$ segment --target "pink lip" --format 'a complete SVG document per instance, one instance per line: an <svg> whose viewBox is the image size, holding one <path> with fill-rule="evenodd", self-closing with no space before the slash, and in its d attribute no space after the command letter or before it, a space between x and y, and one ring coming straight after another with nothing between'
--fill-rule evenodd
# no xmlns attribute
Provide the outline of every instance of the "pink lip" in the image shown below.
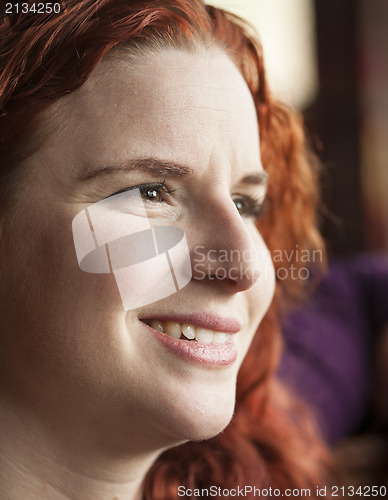
<svg viewBox="0 0 388 500"><path fill-rule="evenodd" d="M230 341L223 344L202 344L195 341L188 341L181 339L176 339L164 333L154 329L145 323L142 323L167 350L185 360L191 361L200 364L218 366L220 367L232 364L237 358L238 353L237 348L234 342Z"/></svg>
<svg viewBox="0 0 388 500"><path fill-rule="evenodd" d="M179 314L157 314L147 317L141 318L141 320L150 320L154 319L164 321L168 321L177 322L183 324L188 324L210 330L232 334L237 333L241 328L241 323L237 320L233 318L227 318L218 316L208 313L201 313Z"/></svg>

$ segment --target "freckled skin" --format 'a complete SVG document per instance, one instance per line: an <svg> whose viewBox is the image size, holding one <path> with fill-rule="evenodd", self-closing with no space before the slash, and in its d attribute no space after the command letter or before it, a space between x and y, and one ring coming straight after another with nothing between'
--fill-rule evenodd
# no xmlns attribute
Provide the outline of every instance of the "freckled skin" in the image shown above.
<svg viewBox="0 0 388 500"><path fill-rule="evenodd" d="M241 75L229 58L219 51L192 54L170 49L131 63L124 57L103 61L82 88L55 104L49 114L53 132L40 150L27 160L24 168L29 172L21 186L12 239L3 250L17 248L17 255L9 260L8 275L13 285L3 279L1 286L1 319L4 329L1 341L2 395L12 415L16 406L29 416L40 443L45 443L47 455L56 453L75 468L106 456L124 457L139 477L162 449L189 439L203 439L215 435L227 425L233 413L237 373L255 332L272 299L274 287L272 264L252 218L240 216L232 199L234 195L253 195L263 188L241 185L242 176L261 171L257 120L252 98ZM151 305L124 312L113 275L84 273L79 269L72 239L71 222L75 215L89 205L129 186L156 180L140 172L119 173L86 184L78 180L81 174L106 163L118 164L139 156L161 158L192 167L191 177L167 181L175 191L168 206L162 204L153 210L150 216L157 225L178 225L184 230L191 250L201 244L207 249L246 250L255 246L261 258L244 264L251 279L221 280L200 279L194 272L192 282L178 293ZM239 319L243 329L234 336L239 352L237 363L221 369L187 362L164 351L138 320L146 314L176 312L207 312ZM32 466L37 476L44 467L38 458Z"/></svg>

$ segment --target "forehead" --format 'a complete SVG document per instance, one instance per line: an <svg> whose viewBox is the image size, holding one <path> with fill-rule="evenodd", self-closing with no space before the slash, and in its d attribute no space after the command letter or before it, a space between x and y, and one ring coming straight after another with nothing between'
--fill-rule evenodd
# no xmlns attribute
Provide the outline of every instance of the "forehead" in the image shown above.
<svg viewBox="0 0 388 500"><path fill-rule="evenodd" d="M113 154L116 161L124 161L131 156L152 154L186 164L206 161L215 154L229 154L232 148L234 154L238 155L249 152L256 162L259 155L257 121L253 100L243 77L227 55L217 49L193 53L170 49L146 56L142 56L135 61L123 53L102 61L82 88L59 102L56 110L62 118L61 125L58 129L57 140L62 142L70 139L73 152L86 164L96 158L103 162L111 160Z"/></svg>
<svg viewBox="0 0 388 500"><path fill-rule="evenodd" d="M151 112L156 108L172 115L174 111L181 111L197 105L200 100L204 107L208 105L220 110L241 113L246 111L245 106L252 107L252 98L244 80L238 69L226 54L216 49L195 53L174 49L160 51L146 56L141 56L136 60L126 58L125 53L108 58L99 64L84 86L72 95L76 105L86 104L84 109L92 106L117 107L117 99L127 97L127 103L131 110L143 116L146 111Z"/></svg>

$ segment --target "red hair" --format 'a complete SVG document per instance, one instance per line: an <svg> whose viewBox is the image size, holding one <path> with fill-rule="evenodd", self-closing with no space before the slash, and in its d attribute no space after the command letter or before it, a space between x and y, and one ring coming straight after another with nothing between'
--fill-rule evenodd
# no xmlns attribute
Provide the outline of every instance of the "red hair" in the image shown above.
<svg viewBox="0 0 388 500"><path fill-rule="evenodd" d="M135 53L145 51L150 47L177 47L193 49L197 46L219 46L229 54L244 76L253 97L259 121L263 166L269 172L268 209L258 226L270 250L281 249L289 254L297 244L300 250L322 249L323 245L316 227L315 211L318 200L316 166L307 152L301 117L272 98L267 87L261 48L248 26L238 18L219 9L205 5L201 0L66 0L66 9L59 14L4 16L0 30L0 203L4 205L13 195L12 182L24 158L31 154L43 139L37 133L42 113L61 97L79 88L106 54L123 46L129 47ZM145 499L173 500L178 497L178 485L194 488L205 488L214 485L226 488L248 485L264 488L311 488L311 498L315 498L316 488L329 483L330 458L302 404L292 397L275 377L281 348L279 317L285 298L300 295L301 282L283 280L278 282L274 301L263 321L239 373L235 415L226 430L211 440L185 444L165 452L154 464L145 479L144 494ZM299 262L290 262L298 270Z"/></svg>

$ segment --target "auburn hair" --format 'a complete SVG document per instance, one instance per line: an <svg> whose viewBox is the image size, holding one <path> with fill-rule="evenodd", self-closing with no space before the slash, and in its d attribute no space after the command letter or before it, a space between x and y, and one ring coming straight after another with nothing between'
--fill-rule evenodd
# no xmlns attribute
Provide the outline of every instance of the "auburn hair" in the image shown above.
<svg viewBox="0 0 388 500"><path fill-rule="evenodd" d="M167 47L194 50L198 47L218 46L228 54L240 70L251 92L257 110L263 166L269 174L267 211L257 224L270 251L280 249L294 255L293 248L312 250L324 248L316 223L316 208L318 199L316 163L307 151L301 116L273 99L267 85L261 48L250 26L237 17L220 9L205 5L202 0L65 0L59 14L20 14L6 15L2 6L0 30L0 204L3 212L15 194L13 181L22 170L22 161L39 147L42 114L58 99L80 87L105 55L121 51L136 54ZM206 488L212 485L227 488L249 485L259 488L311 488L311 498L317 498L316 489L331 482L331 459L304 405L291 395L275 376L281 350L280 315L286 302L304 292L301 282L279 279L274 300L260 327L238 375L236 408L232 421L223 433L207 441L187 443L169 450L160 456L147 474L144 484L144 499L171 500L178 498L178 485L190 488ZM297 269L300 264L295 257L290 263Z"/></svg>

